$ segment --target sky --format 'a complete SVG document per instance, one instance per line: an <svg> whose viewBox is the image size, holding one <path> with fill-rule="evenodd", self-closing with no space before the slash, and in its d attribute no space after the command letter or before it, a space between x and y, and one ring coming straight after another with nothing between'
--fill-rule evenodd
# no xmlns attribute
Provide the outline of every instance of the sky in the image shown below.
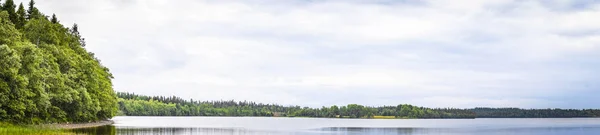
<svg viewBox="0 0 600 135"><path fill-rule="evenodd" d="M482 1L462 0L228 0L57 0L37 0L37 7L45 14L56 13L61 23L67 26L77 23L81 32L87 43L87 49L95 54L114 76L113 84L116 91L148 95L176 96L198 100L244 100L269 103L315 107L356 103L371 106L409 104L428 107L454 107L458 108L481 107L562 108L600 108L600 30L600 3L593 0L488 0Z"/></svg>

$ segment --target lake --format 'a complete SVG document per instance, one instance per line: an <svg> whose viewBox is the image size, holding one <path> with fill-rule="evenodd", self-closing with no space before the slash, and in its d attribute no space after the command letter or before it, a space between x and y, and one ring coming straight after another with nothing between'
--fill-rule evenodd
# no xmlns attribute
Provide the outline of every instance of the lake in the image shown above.
<svg viewBox="0 0 600 135"><path fill-rule="evenodd" d="M91 134L140 135L191 135L200 134L229 135L583 135L600 134L600 119L596 118L551 118L529 119L506 119L502 118L494 119L340 119L318 118L296 118L274 117L144 117L123 116L113 118L115 125L76 130L73 132Z"/></svg>

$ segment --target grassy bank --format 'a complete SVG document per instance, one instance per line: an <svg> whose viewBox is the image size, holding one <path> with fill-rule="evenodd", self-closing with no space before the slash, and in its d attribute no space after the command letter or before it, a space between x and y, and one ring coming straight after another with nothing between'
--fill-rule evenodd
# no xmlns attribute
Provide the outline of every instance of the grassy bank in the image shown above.
<svg viewBox="0 0 600 135"><path fill-rule="evenodd" d="M26 125L16 125L4 123L0 123L0 134L2 135L6 134L15 135L71 135L74 134L61 129L51 128L46 128L38 126Z"/></svg>
<svg viewBox="0 0 600 135"><path fill-rule="evenodd" d="M53 124L31 125L20 125L5 123L0 122L0 135L10 134L11 135L67 135L71 135L76 134L69 130L77 129L97 127L105 126L113 124L114 122L110 120L103 120L103 121L83 123L71 123Z"/></svg>

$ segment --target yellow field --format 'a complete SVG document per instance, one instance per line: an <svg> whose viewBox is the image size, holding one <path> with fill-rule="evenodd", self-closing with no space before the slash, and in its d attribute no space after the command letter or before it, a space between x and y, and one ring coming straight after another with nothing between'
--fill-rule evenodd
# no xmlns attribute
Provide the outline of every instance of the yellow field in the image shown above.
<svg viewBox="0 0 600 135"><path fill-rule="evenodd" d="M394 116L373 116L373 119L398 119Z"/></svg>

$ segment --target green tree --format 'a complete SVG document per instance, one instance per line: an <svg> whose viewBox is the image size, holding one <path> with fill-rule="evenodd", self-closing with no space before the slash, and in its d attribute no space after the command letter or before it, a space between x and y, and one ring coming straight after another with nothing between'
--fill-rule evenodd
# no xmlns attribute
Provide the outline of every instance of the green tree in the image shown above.
<svg viewBox="0 0 600 135"><path fill-rule="evenodd" d="M8 13L5 11L0 11L0 45L5 44L9 44L18 40L19 38L20 40L20 32L17 31L19 30L14 29L14 24L8 19L9 17Z"/></svg>
<svg viewBox="0 0 600 135"><path fill-rule="evenodd" d="M333 105L331 108L332 113L333 111L334 116L340 115L340 110L338 106L337 105Z"/></svg>
<svg viewBox="0 0 600 135"><path fill-rule="evenodd" d="M3 68L0 68L0 74L2 81L0 81L0 102L3 104L0 104L0 119L5 120L9 120L14 122L21 119L22 116L23 118L25 106L18 101L14 100L16 92L18 93L16 84L19 84L17 79L19 79L18 72L19 67L20 68L21 64L19 63L20 59L16 52L7 45L3 44L4 45L0 45L0 57L3 59L0 59L0 64Z"/></svg>
<svg viewBox="0 0 600 135"><path fill-rule="evenodd" d="M29 20L39 18L37 19L41 18L44 18L44 15L41 13L40 12L35 6L35 2L34 0L30 0L29 4L27 5L29 6L27 10L27 18L25 19Z"/></svg>
<svg viewBox="0 0 600 135"><path fill-rule="evenodd" d="M16 28L19 29L20 29L25 25L26 21L26 12L22 3L20 3L18 9L16 13L17 17L17 20L15 22Z"/></svg>
<svg viewBox="0 0 600 135"><path fill-rule="evenodd" d="M78 32L74 33L71 29L65 27L54 18L55 24L50 20L35 17L28 19L23 18L38 13L31 0L29 14L25 14L24 8L21 3L16 14L19 19L11 19L10 11L4 11L5 7L10 7L11 4L4 4L0 13L0 67L0 122L23 123L81 122L97 121L110 118L117 113L117 98L112 86L113 77L108 68L104 67L92 53L87 51L81 45L82 39ZM182 110L188 110L184 106Z"/></svg>
<svg viewBox="0 0 600 135"><path fill-rule="evenodd" d="M51 22L56 24L57 22L58 24L58 20L55 14L53 14L51 18Z"/></svg>
<svg viewBox="0 0 600 135"><path fill-rule="evenodd" d="M6 1L2 6L2 10L7 11L9 15L9 18L14 25L17 20L17 15L15 11L16 5L15 5L13 0L6 0Z"/></svg>
<svg viewBox="0 0 600 135"><path fill-rule="evenodd" d="M85 38L81 38L83 37L80 35L79 29L77 24L76 23L74 24L73 25L71 29L71 34L75 36L76 40L78 40L81 46L84 47L86 46Z"/></svg>

